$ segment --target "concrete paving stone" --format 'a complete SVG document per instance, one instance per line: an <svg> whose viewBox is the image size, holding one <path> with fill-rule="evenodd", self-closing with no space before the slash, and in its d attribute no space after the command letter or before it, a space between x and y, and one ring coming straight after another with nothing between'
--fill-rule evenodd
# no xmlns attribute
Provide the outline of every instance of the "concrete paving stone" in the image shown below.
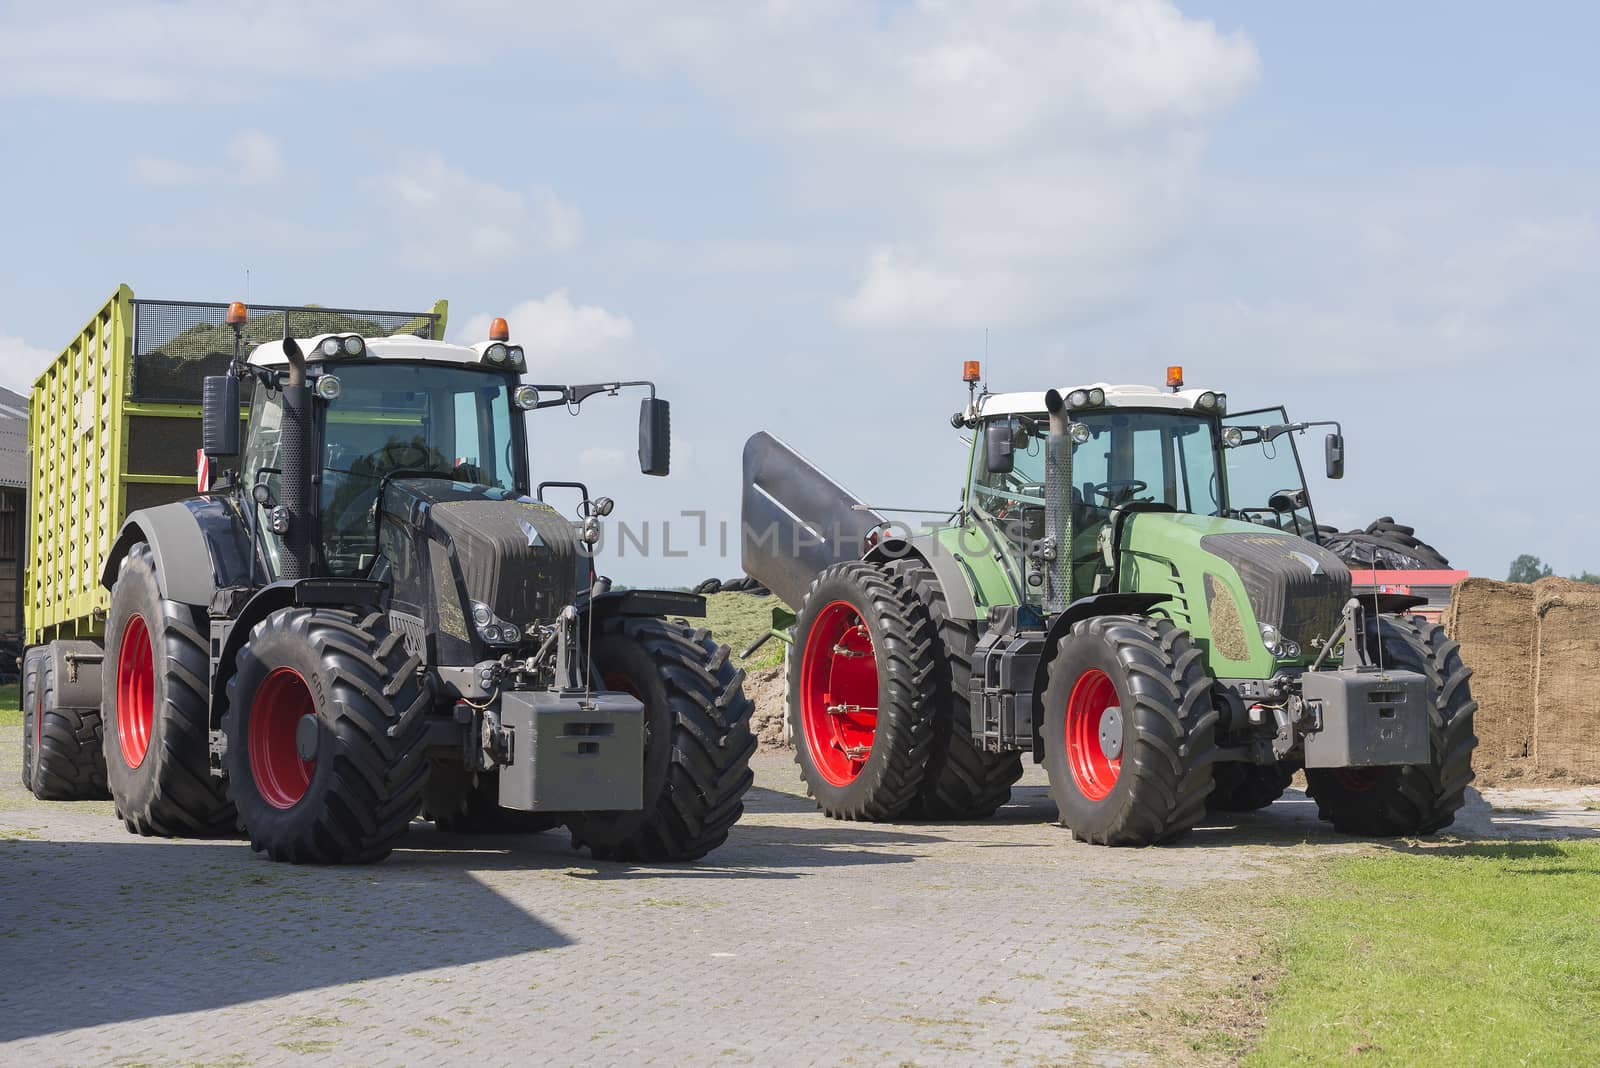
<svg viewBox="0 0 1600 1068"><path fill-rule="evenodd" d="M1056 824L1040 770L1030 767L1011 804L987 823L874 825L825 821L803 795L787 754L761 754L747 814L724 847L699 864L648 867L595 862L571 849L564 834L480 837L442 835L420 822L391 859L374 867L327 869L272 864L238 841L149 840L128 835L103 803L40 804L19 786L20 732L8 727L0 736L0 1052L3 1065L375 1065L627 1064L1137 1063L1136 1055L1084 1046L1071 1021L1125 1000L1155 979L1181 978L1185 950L1205 929L1167 929L1155 907L1162 894L1282 873L1291 854L1363 849L1316 822L1314 806L1296 791L1264 812L1200 828L1178 847L1118 851L1077 844ZM1476 798L1461 824L1469 835L1504 837L1600 834L1600 813L1558 797L1554 811L1518 811L1497 795L1497 811Z"/></svg>

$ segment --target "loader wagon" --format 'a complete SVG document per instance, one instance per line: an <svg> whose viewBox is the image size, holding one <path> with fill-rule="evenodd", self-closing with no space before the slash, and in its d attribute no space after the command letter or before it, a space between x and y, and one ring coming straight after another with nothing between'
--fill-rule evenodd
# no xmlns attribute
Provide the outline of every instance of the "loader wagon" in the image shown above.
<svg viewBox="0 0 1600 1068"><path fill-rule="evenodd" d="M616 591L594 572L591 549L614 502L569 479L533 482L525 423L545 407L576 410L590 397L648 390L640 405L640 469L665 476L670 463L670 411L651 383L535 384L504 319L474 345L443 342L448 305L402 311L140 300L122 285L38 378L29 402L30 507L24 587L24 785L46 801L111 797L130 832L161 836L246 834L256 850L289 862L369 862L387 855L419 813L448 831L536 830L563 825L597 856L690 860L718 846L742 811L752 741L741 675L707 633L683 621L704 614L703 598L663 591ZM556 485L580 497L576 517L564 516L542 498Z"/></svg>

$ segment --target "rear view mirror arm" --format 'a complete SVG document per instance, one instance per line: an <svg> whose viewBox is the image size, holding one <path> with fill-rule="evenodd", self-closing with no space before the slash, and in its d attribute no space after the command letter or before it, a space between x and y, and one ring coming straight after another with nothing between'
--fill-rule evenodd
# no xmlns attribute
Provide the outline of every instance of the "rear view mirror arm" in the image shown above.
<svg viewBox="0 0 1600 1068"><path fill-rule="evenodd" d="M590 397L599 394L615 396L624 388L646 387L652 400L656 395L655 383L646 380L569 385L534 384L534 388L541 393L555 393L557 397L551 400L539 400L534 410L560 406L570 407L578 405Z"/></svg>

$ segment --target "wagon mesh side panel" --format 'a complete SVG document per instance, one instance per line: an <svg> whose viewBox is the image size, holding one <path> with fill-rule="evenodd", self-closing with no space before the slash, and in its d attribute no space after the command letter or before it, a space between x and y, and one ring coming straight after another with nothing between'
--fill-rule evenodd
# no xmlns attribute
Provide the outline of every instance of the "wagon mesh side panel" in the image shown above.
<svg viewBox="0 0 1600 1068"><path fill-rule="evenodd" d="M133 358L132 398L141 402L199 404L204 376L225 373L233 354L234 334L226 322L227 303L214 303L136 300L137 320ZM307 337L325 333L355 333L370 337L410 334L435 340L442 331L441 316L435 312L399 312L259 305L250 307L248 321L243 330L243 350L288 336Z"/></svg>

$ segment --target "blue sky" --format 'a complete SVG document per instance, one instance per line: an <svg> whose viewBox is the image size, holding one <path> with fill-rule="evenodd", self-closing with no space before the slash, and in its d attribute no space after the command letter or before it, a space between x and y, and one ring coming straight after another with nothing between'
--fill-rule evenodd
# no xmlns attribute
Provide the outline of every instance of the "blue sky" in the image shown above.
<svg viewBox="0 0 1600 1068"><path fill-rule="evenodd" d="M670 559L660 556L659 524L686 508L736 522L740 447L753 430L772 429L871 501L940 508L955 501L963 446L946 421L963 397L958 364L989 347L989 382L998 391L1093 380L1156 381L1171 361L1247 406L1284 402L1295 417L1342 419L1348 436L1348 478L1312 486L1322 520L1348 526L1393 513L1469 570L1499 576L1516 553L1533 551L1564 572L1600 569L1600 481L1590 460L1595 332L1588 320L1600 279L1600 141L1591 134L1600 85L1600 16L1592 5L1183 3L1077 3L421 4L154 4L0 4L0 144L0 383L22 385L119 281L143 296L224 300L242 296L247 267L255 300L411 307L447 296L459 338L502 313L550 381L633 374L655 378L674 403L676 474L663 482L632 471L633 404L594 400L577 421L558 414L534 423L536 463L546 477L583 477L657 530L654 559L612 561L618 579L680 582L738 571L680 517Z"/></svg>

